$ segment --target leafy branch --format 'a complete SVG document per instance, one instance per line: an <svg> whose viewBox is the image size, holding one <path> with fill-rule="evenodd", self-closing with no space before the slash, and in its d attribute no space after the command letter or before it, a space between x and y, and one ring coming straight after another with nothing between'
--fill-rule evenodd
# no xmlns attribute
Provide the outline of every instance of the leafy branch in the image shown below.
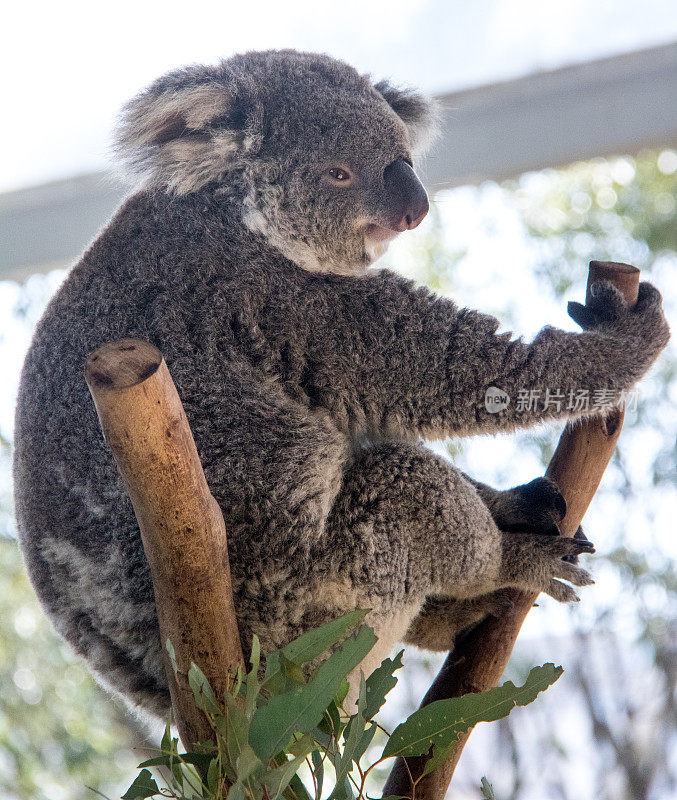
<svg viewBox="0 0 677 800"><path fill-rule="evenodd" d="M197 743L191 752L178 753L178 738L172 738L168 723L157 755L140 763L139 773L122 800L144 800L151 797L185 800L317 800L367 800L366 783L373 769L390 758L423 755L433 750L423 774L431 772L456 746L458 737L479 722L496 720L508 715L514 707L529 704L561 675L562 669L551 664L533 668L521 688L510 682L485 692L435 702L413 713L389 735L374 718L397 681L394 673L402 667L402 652L386 660L369 676L360 675L357 703L345 709L349 688L347 677L363 660L377 640L372 629L362 623L367 612L359 609L306 633L283 648L268 655L263 670L258 638L253 639L249 672L240 668L231 676L221 704L204 674L193 662L187 677L197 705L204 713L214 733L213 741ZM380 754L366 768L362 763L379 730L388 739ZM150 772L150 767L165 767L165 786L160 787ZM329 764L334 775L332 790L327 794L326 769ZM166 645L173 664L173 648L168 639ZM305 783L298 774L303 770L306 776Z"/></svg>

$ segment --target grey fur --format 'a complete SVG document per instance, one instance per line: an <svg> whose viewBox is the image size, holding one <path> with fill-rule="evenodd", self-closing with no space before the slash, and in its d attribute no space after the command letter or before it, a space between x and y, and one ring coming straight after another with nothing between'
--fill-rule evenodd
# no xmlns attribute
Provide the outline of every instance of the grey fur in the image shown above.
<svg viewBox="0 0 677 800"><path fill-rule="evenodd" d="M128 105L120 128L117 147L146 183L122 207L69 275L39 323L23 369L16 420L15 483L19 531L28 569L41 601L60 632L89 662L104 683L150 713L165 714L169 708L150 578L133 512L101 434L82 371L86 355L105 342L129 336L148 340L162 350L183 401L209 484L226 518L238 622L245 646L256 631L265 650L280 646L304 630L351 608L367 606L384 650L398 638L433 647L449 646L456 632L504 602L492 592L511 585L573 599L571 586L589 583L587 572L561 559L591 549L586 543L526 532L502 533L501 518L515 519L515 496L474 485L455 468L420 445L420 439L504 431L570 415L566 408L519 413L514 406L494 415L484 410L484 389L494 384L515 397L517 390L580 387L627 390L646 372L669 339L658 291L644 284L637 308L629 311L601 286L600 307L613 300L613 313L580 334L545 327L531 344L496 332L497 320L437 296L386 270L365 272L371 257L366 244L372 224L385 225L403 213L406 191L387 185L385 167L408 160L430 116L424 100L380 85L385 95L350 67L329 57L285 51L242 54L213 67L191 67L163 77ZM338 164L348 166L358 178L349 188L329 184L326 169Z"/></svg>

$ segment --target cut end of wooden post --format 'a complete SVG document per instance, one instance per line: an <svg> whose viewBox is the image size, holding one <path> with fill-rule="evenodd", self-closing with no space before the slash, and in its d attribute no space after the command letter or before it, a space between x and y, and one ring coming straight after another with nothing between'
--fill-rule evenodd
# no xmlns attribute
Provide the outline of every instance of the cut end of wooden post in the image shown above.
<svg viewBox="0 0 677 800"><path fill-rule="evenodd" d="M138 385L155 373L163 361L162 353L151 344L137 339L125 339L106 344L91 353L87 359L85 367L85 378L90 388L123 389Z"/></svg>
<svg viewBox="0 0 677 800"><path fill-rule="evenodd" d="M622 292L629 307L637 302L640 270L632 265L620 262L590 261L589 268L586 296L586 302L590 301L590 287L592 283L603 280L612 282L616 288Z"/></svg>

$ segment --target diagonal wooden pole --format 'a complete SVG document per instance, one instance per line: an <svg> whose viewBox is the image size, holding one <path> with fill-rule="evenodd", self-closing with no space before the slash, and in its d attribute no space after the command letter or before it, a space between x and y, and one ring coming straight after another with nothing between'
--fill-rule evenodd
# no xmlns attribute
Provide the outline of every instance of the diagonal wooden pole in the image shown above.
<svg viewBox="0 0 677 800"><path fill-rule="evenodd" d="M421 704L426 705L436 700L457 697L470 692L482 692L497 685L504 671L524 620L537 598L536 594L509 590L514 607L500 618L489 617L456 641L454 647ZM560 527L563 535L573 537L598 487L620 434L624 414L622 409L615 409L607 414L567 424L546 473L558 486L567 503L567 513ZM426 800L443 800L469 733L459 737L459 744L446 763L425 777L421 777L430 754L415 758L397 760L386 783L383 793L384 797L394 795ZM610 280L623 294L629 306L636 304L639 281L639 270L628 264L592 261L589 268L586 302L590 302L590 286L594 281Z"/></svg>
<svg viewBox="0 0 677 800"><path fill-rule="evenodd" d="M196 706L187 678L190 662L195 660L221 699L229 679L243 659L234 608L224 520L220 508L210 493L181 401L160 351L144 341L128 339L104 345L87 358L85 374L106 440L111 449L133 505L141 531L144 550L150 566L167 677L178 730L185 747L213 738L213 731L203 713ZM178 669L176 677L165 648L167 638L173 643Z"/></svg>

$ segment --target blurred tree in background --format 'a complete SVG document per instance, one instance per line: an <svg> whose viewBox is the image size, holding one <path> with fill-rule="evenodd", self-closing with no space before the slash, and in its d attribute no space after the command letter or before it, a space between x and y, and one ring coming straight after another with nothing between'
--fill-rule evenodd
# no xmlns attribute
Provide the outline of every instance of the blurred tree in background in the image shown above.
<svg viewBox="0 0 677 800"><path fill-rule="evenodd" d="M545 602L517 647L508 678L523 678L530 665L559 658L566 668L562 681L526 710L473 734L459 770L454 796L479 798L478 776L487 773L499 799L668 800L677 794L677 746L675 692L677 677L677 551L673 535L677 513L676 448L677 426L677 347L672 343L641 388L636 409L629 409L619 448L586 520L588 533L599 548L592 565L598 582L574 611ZM548 323L566 326L565 300L583 296L589 259L634 262L662 288L669 317L677 320L677 153L644 153L635 158L600 159L523 176L519 180L456 190L438 196L431 219L397 247L389 262L443 294L492 313L521 332ZM9 446L0 441L0 558L3 580L0 596L0 795L11 800L93 798L87 784L112 797L129 779L139 755L129 748L143 737L121 710L96 687L83 665L53 633L28 584L14 539L9 492ZM443 444L446 452L478 478L502 487L542 474L560 433L549 427L512 436ZM410 712L428 686L438 660L411 653L397 697L387 705L381 719L387 728ZM45 300L22 294L16 307L32 325ZM473 220L457 224L454 209L469 205L476 209ZM498 257L482 251L486 242L498 242ZM513 263L524 257L522 273ZM472 257L486 262L475 269Z"/></svg>

